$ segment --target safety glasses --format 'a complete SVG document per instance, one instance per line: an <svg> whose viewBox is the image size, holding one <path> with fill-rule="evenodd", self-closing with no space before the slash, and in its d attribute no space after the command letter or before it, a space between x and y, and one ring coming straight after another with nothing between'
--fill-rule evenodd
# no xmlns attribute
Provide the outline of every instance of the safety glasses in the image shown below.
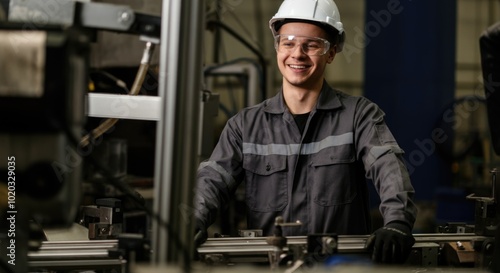
<svg viewBox="0 0 500 273"><path fill-rule="evenodd" d="M277 52L284 53L292 53L296 48L296 46L300 46L303 53L309 56L320 56L325 54L330 48L330 42L325 39L317 37L298 36L292 35L285 35L277 35L274 37L275 43L275 48Z"/></svg>

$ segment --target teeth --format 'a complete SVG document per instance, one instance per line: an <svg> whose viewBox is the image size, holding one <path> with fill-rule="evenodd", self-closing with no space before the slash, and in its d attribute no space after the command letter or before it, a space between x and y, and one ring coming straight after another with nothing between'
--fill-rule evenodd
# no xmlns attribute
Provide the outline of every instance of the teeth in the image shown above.
<svg viewBox="0 0 500 273"><path fill-rule="evenodd" d="M302 69L306 68L306 66L296 65L288 65L292 68L297 69Z"/></svg>

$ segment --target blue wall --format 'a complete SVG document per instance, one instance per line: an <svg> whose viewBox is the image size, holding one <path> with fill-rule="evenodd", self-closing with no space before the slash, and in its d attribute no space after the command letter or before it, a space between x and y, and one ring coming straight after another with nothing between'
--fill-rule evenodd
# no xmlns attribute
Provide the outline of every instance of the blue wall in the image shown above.
<svg viewBox="0 0 500 273"><path fill-rule="evenodd" d="M415 189L417 200L433 200L438 187L451 184L451 166L437 154L434 140L441 141L441 137L436 137L436 122L440 117L444 107L452 101L455 94L456 0L371 0L366 2L365 27L365 96L378 104L387 115L386 120L398 142L405 151L405 155Z"/></svg>

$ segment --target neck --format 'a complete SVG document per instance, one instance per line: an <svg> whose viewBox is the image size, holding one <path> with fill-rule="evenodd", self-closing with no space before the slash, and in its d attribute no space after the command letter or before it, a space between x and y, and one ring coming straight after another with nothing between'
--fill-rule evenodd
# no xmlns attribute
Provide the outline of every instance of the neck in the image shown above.
<svg viewBox="0 0 500 273"><path fill-rule="evenodd" d="M302 114L311 112L314 107L315 106L319 96L321 88L311 89L298 88L298 87L291 85L287 85L283 84L283 94L285 102L287 106L292 114Z"/></svg>

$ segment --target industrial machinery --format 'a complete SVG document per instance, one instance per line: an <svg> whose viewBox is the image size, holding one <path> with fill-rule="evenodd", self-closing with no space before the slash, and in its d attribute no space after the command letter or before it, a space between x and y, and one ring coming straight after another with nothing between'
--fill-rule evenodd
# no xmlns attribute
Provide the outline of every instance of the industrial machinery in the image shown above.
<svg viewBox="0 0 500 273"><path fill-rule="evenodd" d="M150 260L151 238L145 238L140 234L126 234L120 232L120 213L118 202L99 201L95 206L82 207L81 223L88 228L91 241L46 241L43 232L44 227L67 227L74 223L81 199L82 160L93 160L90 155L92 147L102 131L95 131L80 140L85 116L109 118L106 124L112 125L120 118L159 121L158 151L165 149L163 134L172 131L164 119L166 111L178 111L168 117L176 116L183 100L179 103L161 88L160 96L135 96L104 94L88 94L89 46L94 41L96 29L136 35L146 44L132 90L140 90L155 45L160 43L161 17L135 12L126 5L119 5L69 0L46 2L35 0L22 1L12 0L9 6L8 22L0 22L2 60L11 60L1 64L5 73L0 80L0 103L4 116L14 118L2 119L1 144L2 158L11 160L1 166L10 166L11 180L17 178L27 182L15 184L9 180L6 188L13 195L18 194L5 211L12 220L16 238L9 238L13 233L3 225L0 233L2 246L1 272L20 272L54 270L106 269L124 272L135 260L146 259ZM199 107L201 111L180 124L192 132L181 136L182 140L191 139L200 143L213 142L211 118L216 115L218 96L202 89L198 80L195 88L182 88L192 90L191 107L182 107L182 111L193 113ZM171 241L175 241L170 232L171 227L160 214L144 208L155 221L156 234L167 231ZM103 171L105 179L123 193L134 196L127 186L107 174L105 165L94 162ZM159 249L170 245L160 236L154 253L160 262L165 257ZM201 143L198 150L190 149L198 161L207 156L205 146ZM113 112L109 105L118 102L127 107L125 111ZM161 173L156 187L170 187ZM182 2L174 1L171 13L175 14ZM169 108L164 104L167 96L174 105ZM173 38L168 40L172 49L177 41ZM177 33L169 29L168 35ZM160 85L167 84L160 78ZM175 69L169 69L171 76ZM190 51L199 51L193 47ZM33 216L37 221L30 221Z"/></svg>
<svg viewBox="0 0 500 273"><path fill-rule="evenodd" d="M0 123L0 149L4 168L9 177L5 184L8 196L1 200L10 200L7 207L2 206L2 218L11 219L9 226L2 225L0 233L2 272L29 272L28 252L38 250L44 239L43 229L69 227L74 223L82 197L81 192L83 159L91 152L79 144L86 114L85 96L88 90L90 45L93 41L96 28L154 36L159 37L159 18L136 13L123 6L72 1L59 2L46 5L39 1L14 1L10 2L9 22L0 22L0 57L2 61L2 76L0 80L0 111L4 117ZM89 223L96 237L104 237L99 232L104 230L105 221ZM87 220L91 216L99 218L103 203L96 212L86 207ZM114 233L119 233L119 224L111 221L110 227ZM116 211L112 211L115 221L120 214Z"/></svg>
<svg viewBox="0 0 500 273"><path fill-rule="evenodd" d="M115 238L122 233L123 217L123 210L121 204L121 200L113 198L96 199L96 205L82 206L78 223L89 229L88 238L92 240L101 239L110 239Z"/></svg>
<svg viewBox="0 0 500 273"><path fill-rule="evenodd" d="M354 263L370 265L369 255L365 248L365 244L368 236L334 236L330 234L288 237L286 246L281 248L267 243L265 237L215 238L209 238L207 242L198 249L201 259L209 264L222 265L244 263L256 263L269 266L269 254L278 251L282 251L280 258L280 267L283 271L292 268L308 268L312 266L324 266L336 263ZM405 266L411 268L426 268L447 267L451 264L445 264L442 255L443 246L447 244L465 245L459 252L460 257L465 253L474 259L480 259L480 253L476 252L469 247L472 243L484 243L488 238L483 236L478 236L472 233L454 234L444 234L415 234L416 243L410 256ZM316 242L316 247L311 250L309 246L311 242ZM455 267L462 267L458 264L454 264Z"/></svg>
<svg viewBox="0 0 500 273"><path fill-rule="evenodd" d="M67 226L72 223L79 204L79 190L81 171L81 160L73 138L81 132L84 120L83 102L87 84L88 58L90 38L85 32L75 28L62 28L54 25L27 31L22 24L0 24L0 48L3 70L0 85L0 111L4 117L0 122L0 148L2 159L2 168L8 168L9 176L6 186L9 192L9 206L5 211L2 203L2 219L5 215L12 218L10 227L6 230L4 224L0 233L2 246L0 252L3 265L16 264L15 268L22 272L27 272L27 268L22 268L27 264L26 257L29 248L37 246L36 241L41 240L40 231L29 221L33 219L44 226ZM13 247L8 249L6 243ZM3 161L8 159L10 163Z"/></svg>
<svg viewBox="0 0 500 273"><path fill-rule="evenodd" d="M282 237L280 229L301 223L284 223L277 218L275 235L267 237L231 237L209 238L206 243L198 248L198 253L201 260L210 265L223 265L249 263L264 265L268 266L272 269L284 270L286 272L293 272L301 270L343 264L360 264L371 265L368 252L365 246L368 235L353 236L330 234L311 234L307 236L300 236ZM494 242L492 237L479 235L472 232L458 232L452 233L414 234L416 242L410 255L404 266L408 268L436 268L440 267L469 268L475 268L479 270L486 270L493 259L493 250Z"/></svg>

